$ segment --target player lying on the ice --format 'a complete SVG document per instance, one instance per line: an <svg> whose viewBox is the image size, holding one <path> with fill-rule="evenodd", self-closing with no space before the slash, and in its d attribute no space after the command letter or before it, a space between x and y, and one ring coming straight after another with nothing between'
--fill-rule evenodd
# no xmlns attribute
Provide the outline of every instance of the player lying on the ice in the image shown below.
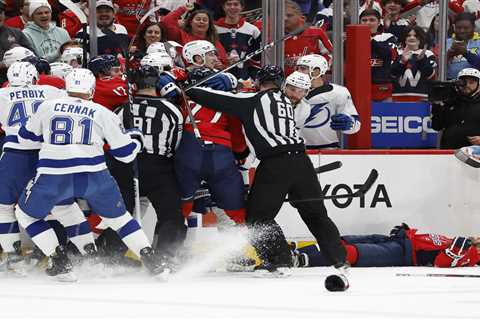
<svg viewBox="0 0 480 320"><path fill-rule="evenodd" d="M403 222L402 225L394 227L391 231L389 236L376 234L364 235L343 236L342 240L347 252L347 261L354 267L377 267L400 266L431 266L448 268L480 265L480 238L455 237L451 238L437 234L418 234L417 229L411 228ZM294 267L305 267L326 266L330 265L319 250L317 245L314 244L294 249L293 253Z"/></svg>

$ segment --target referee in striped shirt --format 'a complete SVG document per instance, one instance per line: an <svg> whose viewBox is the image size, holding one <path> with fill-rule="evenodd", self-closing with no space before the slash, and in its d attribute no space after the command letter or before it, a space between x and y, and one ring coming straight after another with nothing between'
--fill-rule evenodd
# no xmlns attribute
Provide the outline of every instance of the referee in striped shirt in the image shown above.
<svg viewBox="0 0 480 320"><path fill-rule="evenodd" d="M290 251L284 235L280 227L274 220L280 209L286 196L294 200L317 198L322 196L321 188L312 163L305 152L305 145L296 128L293 108L290 101L281 91L284 75L282 69L276 66L265 66L257 74L258 93L240 93L236 94L204 88L193 88L187 91L187 95L194 101L209 108L237 116L242 122L251 150L261 162L256 171L254 182L251 188L247 204L247 224L252 232L251 241L264 263L264 267L274 273L278 267L290 267L292 263ZM345 265L346 256L337 227L328 215L322 200L295 204L301 217L318 242L321 249L334 266L340 267Z"/></svg>
<svg viewBox="0 0 480 320"><path fill-rule="evenodd" d="M144 138L144 149L137 156L139 175L139 186L140 196L148 198L156 213L157 219L152 246L157 254L171 259L175 256L178 248L182 245L186 235L186 228L181 208L181 196L174 170L174 163L173 158L182 134L184 118L179 107L162 98L158 97L155 86L158 80L159 73L155 67L145 65L134 71L132 77L137 89L133 102L131 115L124 107L124 123L133 122L134 127L142 131ZM127 189L122 194L127 197L129 203L134 202L133 181L133 172L131 168L122 172L119 183L120 189Z"/></svg>

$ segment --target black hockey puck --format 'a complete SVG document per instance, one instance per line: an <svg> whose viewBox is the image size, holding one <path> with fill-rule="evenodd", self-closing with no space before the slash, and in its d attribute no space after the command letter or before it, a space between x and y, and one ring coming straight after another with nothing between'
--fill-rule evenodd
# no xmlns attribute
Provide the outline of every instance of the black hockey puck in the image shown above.
<svg viewBox="0 0 480 320"><path fill-rule="evenodd" d="M348 280L345 275L339 274L341 275L329 275L325 280L325 287L327 290L332 292L345 291L349 288L349 284Z"/></svg>

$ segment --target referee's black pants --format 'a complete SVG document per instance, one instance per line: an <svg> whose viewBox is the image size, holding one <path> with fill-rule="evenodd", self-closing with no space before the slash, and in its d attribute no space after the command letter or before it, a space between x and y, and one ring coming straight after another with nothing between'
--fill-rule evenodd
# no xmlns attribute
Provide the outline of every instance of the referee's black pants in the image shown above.
<svg viewBox="0 0 480 320"><path fill-rule="evenodd" d="M255 178L247 201L247 224L251 231L251 241L261 259L265 262L280 266L291 266L291 254L284 235L280 227L274 220L280 209L286 196L294 200L317 198L322 196L320 184L312 163L307 155L302 152L288 152L261 160L255 174ZM341 263L345 262L346 256L345 250L341 243L339 232L335 224L328 216L323 201L313 201L295 204L302 219L319 244L320 248L331 264Z"/></svg>
<svg viewBox="0 0 480 320"><path fill-rule="evenodd" d="M184 219L181 209L181 198L179 189L174 170L174 166L173 159L164 157L159 155L147 154L142 153L137 155L137 160L139 171L140 196L148 198L154 208L157 218L154 235L153 247L157 253L170 256L174 256L176 251L183 243L186 237L187 227L185 226ZM118 184L128 212L134 212L135 197L133 183L133 168L131 163L126 164L112 158L108 158L107 164L112 175L116 180Z"/></svg>

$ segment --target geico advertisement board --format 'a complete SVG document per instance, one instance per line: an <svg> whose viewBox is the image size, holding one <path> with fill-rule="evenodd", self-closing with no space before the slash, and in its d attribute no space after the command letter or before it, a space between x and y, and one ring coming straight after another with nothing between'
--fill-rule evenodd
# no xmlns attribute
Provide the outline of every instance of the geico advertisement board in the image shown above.
<svg viewBox="0 0 480 320"><path fill-rule="evenodd" d="M425 232L441 233L449 235L480 235L480 170L469 167L455 159L453 155L377 154L362 154L358 155L312 155L312 160L316 166L338 160L342 161L344 167L318 176L325 194L339 194L354 191L363 183L372 168L376 168L379 173L378 180L364 197L349 199L325 200L329 215L338 226L341 234L361 234L376 233L387 234L392 227L404 222ZM277 219L288 238L303 239L312 237L296 210L291 206L285 203Z"/></svg>
<svg viewBox="0 0 480 320"><path fill-rule="evenodd" d="M412 148L427 148L436 146L437 136L437 132L431 128L430 107L429 103L372 103L371 131L372 135L372 146L375 148L401 148L405 147Z"/></svg>

